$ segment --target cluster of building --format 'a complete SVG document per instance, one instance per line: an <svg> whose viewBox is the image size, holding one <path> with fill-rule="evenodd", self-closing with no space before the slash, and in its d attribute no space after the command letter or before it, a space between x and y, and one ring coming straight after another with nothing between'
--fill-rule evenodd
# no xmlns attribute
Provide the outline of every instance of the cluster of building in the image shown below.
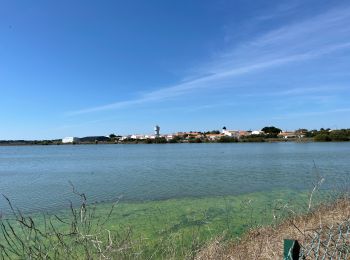
<svg viewBox="0 0 350 260"><path fill-rule="evenodd" d="M215 133L207 133L191 131L189 132L179 132L171 134L166 134L160 135L160 127L156 126L154 129L154 134L150 135L135 134L131 135L122 136L119 140L123 141L124 140L134 139L135 140L140 140L160 138L164 138L169 141L175 138L180 138L184 140L195 139L201 139L205 138L211 141L217 140L224 136L232 137L235 138L239 138L243 136L254 135L259 135L264 133L261 131L253 131L231 130L227 130L225 126L221 132Z"/></svg>
<svg viewBox="0 0 350 260"><path fill-rule="evenodd" d="M154 128L154 134L147 135L139 134L135 134L123 136L120 136L119 140L122 140L120 141L131 139L138 140L155 139L160 137L164 137L164 135L160 135L160 128L157 124Z"/></svg>
<svg viewBox="0 0 350 260"><path fill-rule="evenodd" d="M149 135L139 134L126 135L122 136L117 136L117 141L136 140L145 140L150 139L163 138L170 141L176 138L179 138L183 140L198 139L206 139L210 141L216 141L223 137L230 137L239 139L243 137L254 136L261 136L265 134L263 131L259 130L250 131L240 130L229 130L225 127L222 128L222 131L215 131L203 133L204 132L192 132L194 131L186 132L179 132L171 134L160 134L160 128L157 124L154 128L154 133ZM283 131L277 135L278 137L286 139L291 138L300 138L305 136L301 133L294 131ZM62 139L62 143L73 143L81 141L76 137L66 137Z"/></svg>

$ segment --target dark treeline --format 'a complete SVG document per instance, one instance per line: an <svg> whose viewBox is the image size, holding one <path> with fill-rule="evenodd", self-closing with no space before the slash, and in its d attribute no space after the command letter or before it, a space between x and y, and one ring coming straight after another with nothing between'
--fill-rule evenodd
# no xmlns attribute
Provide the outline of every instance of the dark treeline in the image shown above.
<svg viewBox="0 0 350 260"><path fill-rule="evenodd" d="M325 129L321 128L320 130L316 130L308 131L307 134L308 137L312 137L315 141L321 141L325 142L330 141L350 141L350 129L345 129L335 130Z"/></svg>
<svg viewBox="0 0 350 260"><path fill-rule="evenodd" d="M61 139L56 139L52 140L0 140L0 145L56 145L54 144L58 145L62 143Z"/></svg>

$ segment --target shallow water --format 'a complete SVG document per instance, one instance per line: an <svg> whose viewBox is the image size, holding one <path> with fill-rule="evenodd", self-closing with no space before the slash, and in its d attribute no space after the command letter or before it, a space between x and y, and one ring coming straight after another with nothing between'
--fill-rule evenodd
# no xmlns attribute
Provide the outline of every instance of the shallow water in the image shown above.
<svg viewBox="0 0 350 260"><path fill-rule="evenodd" d="M259 191L268 191L278 189L300 190L310 188L318 173L325 178L324 188L342 187L350 172L350 143L232 143L230 144L173 144L151 145L86 145L52 146L16 146L0 147L0 192L9 197L16 206L26 211L53 210L67 207L69 200L76 200L68 181L73 183L77 190L87 194L89 201L96 202L115 200L121 194L124 200L155 200L188 197L204 197L241 194ZM7 207L4 199L0 199L0 211ZM317 167L317 172L314 168L314 161Z"/></svg>

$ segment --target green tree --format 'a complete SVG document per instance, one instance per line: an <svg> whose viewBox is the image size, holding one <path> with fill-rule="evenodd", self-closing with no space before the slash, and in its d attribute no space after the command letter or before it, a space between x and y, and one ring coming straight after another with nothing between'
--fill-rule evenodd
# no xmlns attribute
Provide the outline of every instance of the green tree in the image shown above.
<svg viewBox="0 0 350 260"><path fill-rule="evenodd" d="M148 138L146 139L145 139L144 143L147 144L151 144L154 142L150 139Z"/></svg>
<svg viewBox="0 0 350 260"><path fill-rule="evenodd" d="M202 140L199 138L191 138L190 140L189 138L189 143L202 143Z"/></svg>
<svg viewBox="0 0 350 260"><path fill-rule="evenodd" d="M267 134L276 134L276 135L282 132L282 130L273 126L267 126L263 128L260 130Z"/></svg>
<svg viewBox="0 0 350 260"><path fill-rule="evenodd" d="M177 136L173 136L173 138L169 140L169 143L176 143L181 142L182 138L181 137L176 135Z"/></svg>
<svg viewBox="0 0 350 260"><path fill-rule="evenodd" d="M113 133L109 135L110 140L111 139L115 139L117 136Z"/></svg>
<svg viewBox="0 0 350 260"><path fill-rule="evenodd" d="M329 133L329 136L332 141L349 141L350 139L350 137L349 132L348 134L346 130L334 130Z"/></svg>
<svg viewBox="0 0 350 260"><path fill-rule="evenodd" d="M331 139L329 135L330 134L324 133L320 133L316 135L315 134L314 141L320 142L324 142L331 141Z"/></svg>
<svg viewBox="0 0 350 260"><path fill-rule="evenodd" d="M218 142L223 143L238 142L237 138L228 136L223 136L219 138Z"/></svg>
<svg viewBox="0 0 350 260"><path fill-rule="evenodd" d="M282 132L282 130L273 126L267 126L261 129L261 131L262 131L266 134L266 138L273 138L277 137L278 134Z"/></svg>
<svg viewBox="0 0 350 260"><path fill-rule="evenodd" d="M162 137L158 137L154 139L154 143L158 144L167 143L167 142L166 138Z"/></svg>
<svg viewBox="0 0 350 260"><path fill-rule="evenodd" d="M248 135L250 136L245 136L240 138L240 141L243 142L265 142L265 136L263 135Z"/></svg>

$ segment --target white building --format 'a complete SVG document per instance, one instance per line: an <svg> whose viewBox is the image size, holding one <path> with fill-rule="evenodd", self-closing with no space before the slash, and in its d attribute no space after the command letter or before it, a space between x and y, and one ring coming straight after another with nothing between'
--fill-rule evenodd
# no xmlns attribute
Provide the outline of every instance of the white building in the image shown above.
<svg viewBox="0 0 350 260"><path fill-rule="evenodd" d="M128 136L122 136L119 140L123 141L129 138L131 138L131 135L126 135Z"/></svg>
<svg viewBox="0 0 350 260"><path fill-rule="evenodd" d="M75 137L66 137L62 139L62 143L72 143L80 141L79 140L79 138Z"/></svg>
<svg viewBox="0 0 350 260"><path fill-rule="evenodd" d="M175 137L174 136L173 134L169 134L165 136L165 137L167 141L171 140Z"/></svg>
<svg viewBox="0 0 350 260"><path fill-rule="evenodd" d="M139 134L134 134L133 136L132 134L130 138L133 139L137 139L141 140L146 139L145 135Z"/></svg>
<svg viewBox="0 0 350 260"><path fill-rule="evenodd" d="M218 140L223 136L225 135L223 134L207 134L206 136L209 140L214 141Z"/></svg>
<svg viewBox="0 0 350 260"><path fill-rule="evenodd" d="M222 131L222 134L226 136L233 137L237 137L238 139L239 135L239 131L237 130L227 130L225 126Z"/></svg>
<svg viewBox="0 0 350 260"><path fill-rule="evenodd" d="M297 136L295 132L289 131L286 131L279 133L278 136L281 137L285 139L292 138L296 138Z"/></svg>
<svg viewBox="0 0 350 260"><path fill-rule="evenodd" d="M254 132L253 130L251 134L253 135L257 135L264 134L264 132L259 130L255 130Z"/></svg>

